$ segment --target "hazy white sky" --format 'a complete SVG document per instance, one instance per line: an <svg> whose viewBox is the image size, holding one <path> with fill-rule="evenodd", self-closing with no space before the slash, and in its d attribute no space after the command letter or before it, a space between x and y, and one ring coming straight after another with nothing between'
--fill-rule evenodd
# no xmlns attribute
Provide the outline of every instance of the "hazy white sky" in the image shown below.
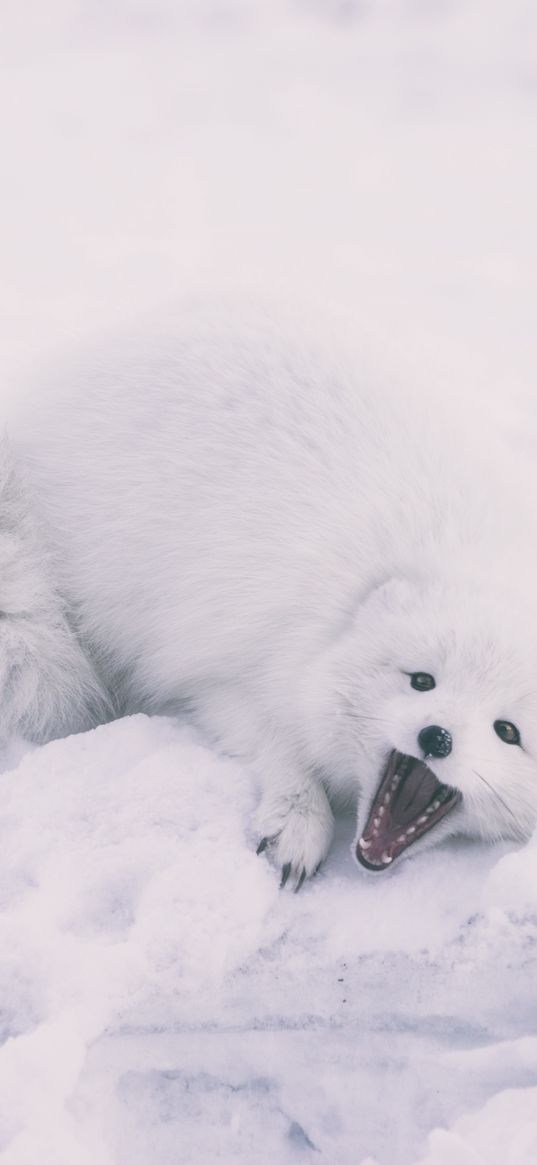
<svg viewBox="0 0 537 1165"><path fill-rule="evenodd" d="M367 312L391 333L405 337L420 328L438 353L457 348L468 361L484 358L513 388L532 386L535 361L533 314L537 275L536 206L537 8L526 0L412 0L114 0L38 0L26 5L3 0L0 39L0 173L3 212L0 223L0 370L4 399L16 389L16 371L71 343L72 337L181 294L186 289L236 279L314 290L322 298Z"/></svg>

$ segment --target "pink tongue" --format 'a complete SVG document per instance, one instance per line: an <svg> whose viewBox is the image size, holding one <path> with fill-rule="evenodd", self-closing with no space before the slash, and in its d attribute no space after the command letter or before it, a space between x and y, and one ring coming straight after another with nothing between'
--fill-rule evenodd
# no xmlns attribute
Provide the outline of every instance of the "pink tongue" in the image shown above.
<svg viewBox="0 0 537 1165"><path fill-rule="evenodd" d="M395 793L390 805L390 817L396 825L404 827L412 823L432 801L440 786L433 774L422 764L417 761L411 771L402 781Z"/></svg>
<svg viewBox="0 0 537 1165"><path fill-rule="evenodd" d="M461 801L460 792L443 785L425 763L415 758L394 751L391 755L379 788L373 802L363 833L356 846L356 857L364 867L375 870L384 869L406 849L431 829Z"/></svg>

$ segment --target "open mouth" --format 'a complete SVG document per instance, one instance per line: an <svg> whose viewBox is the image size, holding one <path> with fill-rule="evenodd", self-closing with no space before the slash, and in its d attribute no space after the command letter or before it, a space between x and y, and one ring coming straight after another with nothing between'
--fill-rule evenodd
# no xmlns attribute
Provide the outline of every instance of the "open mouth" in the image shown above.
<svg viewBox="0 0 537 1165"><path fill-rule="evenodd" d="M437 825L463 799L460 792L440 782L424 762L394 750L390 756L378 790L373 801L368 819L355 850L357 859L367 869L380 871L388 867L402 852Z"/></svg>

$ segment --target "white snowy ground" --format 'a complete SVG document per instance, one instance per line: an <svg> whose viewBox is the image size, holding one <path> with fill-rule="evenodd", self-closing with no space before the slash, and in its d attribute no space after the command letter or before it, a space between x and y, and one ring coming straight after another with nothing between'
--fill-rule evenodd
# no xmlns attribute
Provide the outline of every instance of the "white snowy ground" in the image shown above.
<svg viewBox="0 0 537 1165"><path fill-rule="evenodd" d="M349 858L352 821L341 821L338 841L322 873L297 896L278 893L276 873L254 851L251 817L256 795L248 773L209 752L188 727L139 716L27 754L16 769L17 746L6 749L0 786L0 1152L7 1165L258 1165L324 1161L340 1165L534 1165L537 1158L537 843L518 853L459 844L409 862L378 879L362 877ZM535 459L537 424L535 393L537 10L529 0L100 0L3 0L0 21L1 219L0 223L1 407L7 417L23 375L85 335L190 289L238 279L316 295L372 318L391 337L459 370L465 384L495 399L507 439Z"/></svg>
<svg viewBox="0 0 537 1165"><path fill-rule="evenodd" d="M250 820L256 794L246 772L212 754L184 725L138 716L37 750L3 778L1 793L2 880L1 965L0 1141L7 1165L137 1165L325 1161L361 1164L371 1153L382 1164L534 1165L537 1152L537 1041L535 994L537 922L537 845L512 855L466 845L434 852L378 879L360 876L349 857L352 822L342 822L339 841L324 870L299 896L279 892L275 871L255 852Z"/></svg>

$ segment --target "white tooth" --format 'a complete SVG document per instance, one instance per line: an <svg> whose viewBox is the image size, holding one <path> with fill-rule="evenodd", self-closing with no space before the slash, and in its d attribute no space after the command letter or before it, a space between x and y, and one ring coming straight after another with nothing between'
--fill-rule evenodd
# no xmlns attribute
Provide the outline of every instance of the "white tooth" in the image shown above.
<svg viewBox="0 0 537 1165"><path fill-rule="evenodd" d="M402 843L405 842L406 838L406 835L402 834L397 840L398 843Z"/></svg>
<svg viewBox="0 0 537 1165"><path fill-rule="evenodd" d="M380 806L378 810L378 814L379 818L383 816L385 812L384 806Z"/></svg>
<svg viewBox="0 0 537 1165"><path fill-rule="evenodd" d="M437 799L432 803L431 810L436 810L440 807L441 803L441 801Z"/></svg>
<svg viewBox="0 0 537 1165"><path fill-rule="evenodd" d="M389 804L391 799L389 793L386 793L384 797L384 801L385 805L388 805Z"/></svg>
<svg viewBox="0 0 537 1165"><path fill-rule="evenodd" d="M380 824L380 817L376 817L373 821L373 824L375 828L378 828Z"/></svg>
<svg viewBox="0 0 537 1165"><path fill-rule="evenodd" d="M388 864L389 863L393 860L391 855L390 855L386 852L382 854L381 860L384 864Z"/></svg>
<svg viewBox="0 0 537 1165"><path fill-rule="evenodd" d="M423 815L418 819L417 823L418 825L426 823L427 819L428 818L424 815Z"/></svg>
<svg viewBox="0 0 537 1165"><path fill-rule="evenodd" d="M416 831L416 827L414 826L412 826L408 828L406 832L407 837L411 835Z"/></svg>
<svg viewBox="0 0 537 1165"><path fill-rule="evenodd" d="M372 843L369 841L362 837L362 838L359 839L359 845L361 849L369 849Z"/></svg>

